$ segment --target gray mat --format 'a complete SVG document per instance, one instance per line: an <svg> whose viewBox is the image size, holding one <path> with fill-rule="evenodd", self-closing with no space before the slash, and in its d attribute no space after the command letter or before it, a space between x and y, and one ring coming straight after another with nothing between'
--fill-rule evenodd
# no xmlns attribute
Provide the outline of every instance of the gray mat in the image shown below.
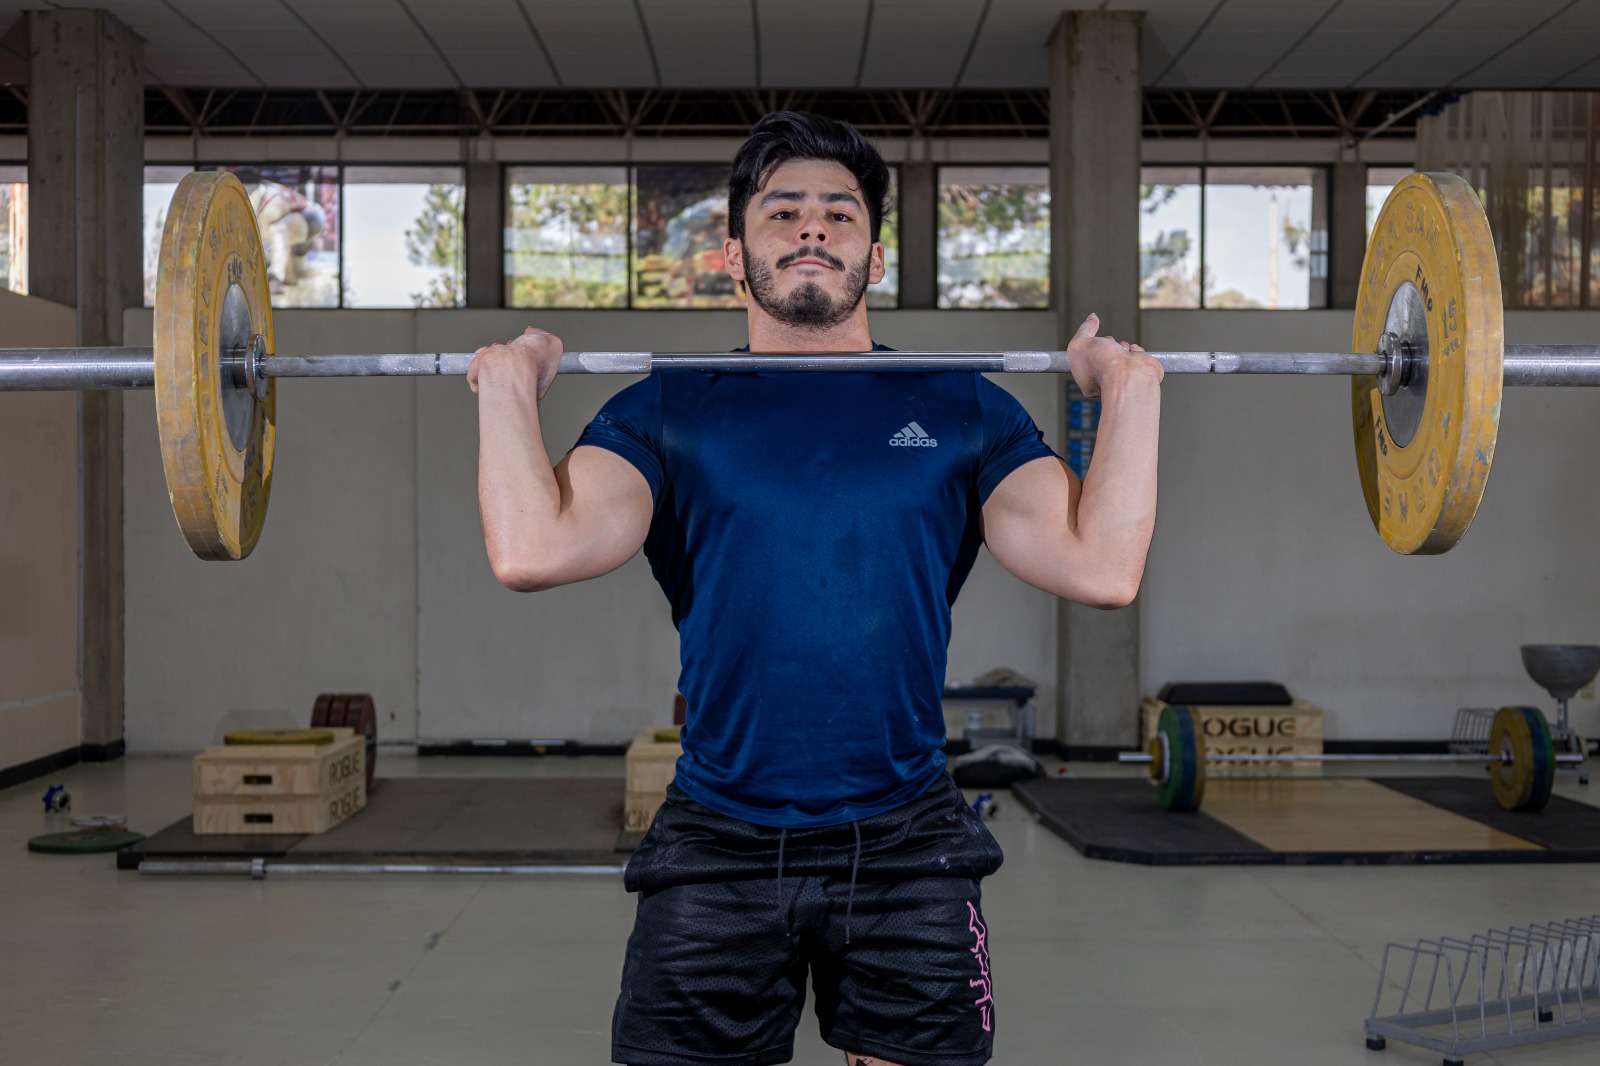
<svg viewBox="0 0 1600 1066"><path fill-rule="evenodd" d="M253 858L302 858L321 862L402 861L468 861L525 864L615 864L623 861L637 836L621 834L624 782L618 778L479 778L379 778L363 811L326 833L315 835L195 835L188 817L117 855L119 868L136 869L144 859Z"/></svg>

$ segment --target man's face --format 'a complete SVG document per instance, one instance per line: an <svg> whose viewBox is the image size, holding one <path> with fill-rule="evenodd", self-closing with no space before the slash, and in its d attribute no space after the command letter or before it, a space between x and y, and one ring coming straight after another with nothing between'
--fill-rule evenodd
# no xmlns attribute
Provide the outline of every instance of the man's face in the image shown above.
<svg viewBox="0 0 1600 1066"><path fill-rule="evenodd" d="M883 247L872 240L870 217L853 174L839 163L794 159L774 169L746 206L744 239L726 241L727 270L736 282L745 282L750 297L766 314L788 325L824 330L845 321L855 312L868 285L881 280L884 271Z"/></svg>

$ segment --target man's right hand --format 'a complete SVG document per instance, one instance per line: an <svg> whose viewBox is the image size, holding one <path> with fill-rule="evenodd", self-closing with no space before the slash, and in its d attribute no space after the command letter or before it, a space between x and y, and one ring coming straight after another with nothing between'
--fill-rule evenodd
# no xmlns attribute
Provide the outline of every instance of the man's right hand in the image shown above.
<svg viewBox="0 0 1600 1066"><path fill-rule="evenodd" d="M1144 379L1158 385L1164 376L1164 369L1159 361L1147 355L1141 345L1121 342L1110 336L1097 336L1100 323L1097 315L1091 313L1080 326L1068 346L1069 365L1077 385L1086 397L1099 397L1106 388L1130 379Z"/></svg>
<svg viewBox="0 0 1600 1066"><path fill-rule="evenodd" d="M467 382L475 395L485 383L497 389L505 387L533 392L536 400L543 398L557 374L564 347L559 337L534 327L528 327L522 335L506 343L500 343L478 348L467 372Z"/></svg>

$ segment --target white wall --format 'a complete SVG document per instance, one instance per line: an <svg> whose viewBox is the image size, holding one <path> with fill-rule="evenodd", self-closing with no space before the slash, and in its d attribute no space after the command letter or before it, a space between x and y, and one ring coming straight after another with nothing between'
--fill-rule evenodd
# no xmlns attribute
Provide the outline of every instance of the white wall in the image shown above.
<svg viewBox="0 0 1600 1066"><path fill-rule="evenodd" d="M202 563L187 555L167 507L149 395L127 396L128 739L130 751L192 750L245 718L303 722L318 690L373 691L389 736L620 739L666 717L676 675L676 641L663 599L641 559L596 582L527 597L502 590L488 574L475 512L475 412L460 381L282 382L275 491L262 544L245 564ZM1398 558L1370 528L1354 467L1347 379L1173 379L1165 387L1160 518L1143 594L1145 689L1176 679L1274 678L1327 710L1330 736L1354 738L1446 736L1456 707L1550 701L1523 673L1516 647L1525 641L1600 642L1600 564L1590 546L1600 517L1600 422L1591 390L1508 390L1494 474L1479 519L1457 550L1441 558ZM1053 720L1054 603L1006 575L983 555L957 607L949 673L964 678L1008 664L1041 682L1042 729ZM464 350L517 332L528 318L521 312L283 312L276 316L280 351ZM1341 349L1350 341L1347 312L1150 312L1143 341L1154 349ZM743 341L737 313L557 312L538 316L576 348L720 349ZM877 337L899 347L1049 348L1053 318L1040 312L875 313ZM621 380L562 379L544 408L549 447L562 451ZM1512 340L1587 343L1600 331L1600 314L1522 312L1507 318ZM1055 440L1058 383L1041 375L1004 378ZM128 312L128 343L149 343L149 312ZM1597 728L1595 701L1574 705L1579 728Z"/></svg>
<svg viewBox="0 0 1600 1066"><path fill-rule="evenodd" d="M72 393L0 392L0 537L0 770L79 747L82 740L81 699L78 674L79 560L78 396ZM74 309L0 288L0 347L71 346L77 334Z"/></svg>
<svg viewBox="0 0 1600 1066"><path fill-rule="evenodd" d="M127 395L127 731L129 751L190 750L245 722L302 722L316 693L331 688L373 692L388 736L619 740L668 718L677 675L677 643L665 601L642 558L597 581L532 596L510 593L495 583L485 561L475 499L476 414L471 395L459 380L281 381L274 491L262 544L243 564L202 563L186 552L167 505L150 395ZM1005 574L984 556L957 607L950 672L967 679L995 665L1009 665L1040 681L1044 707L1054 703L1054 602ZM522 311L394 312L281 312L274 317L280 351L463 351L517 333L530 319ZM557 312L538 316L574 349L719 350L743 343L743 317L737 313ZM878 336L900 347L1048 348L1055 330L1049 313L895 312L874 315ZM564 452L605 399L630 379L562 379L542 408L548 447ZM1053 381L1039 378L1007 380L1052 438L1059 414ZM127 313L128 344L150 343L150 312Z"/></svg>

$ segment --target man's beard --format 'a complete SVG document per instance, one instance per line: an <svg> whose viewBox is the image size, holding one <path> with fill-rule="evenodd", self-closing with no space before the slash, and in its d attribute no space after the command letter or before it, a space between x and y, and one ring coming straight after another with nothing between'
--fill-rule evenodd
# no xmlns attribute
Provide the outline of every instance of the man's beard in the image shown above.
<svg viewBox="0 0 1600 1066"><path fill-rule="evenodd" d="M822 330L839 325L853 314L863 298L867 286L871 259L870 252L857 266L849 268L845 274L844 292L837 300L814 281L807 280L785 296L778 296L774 268L746 250L745 257L747 283L750 296L763 311L783 324L805 329ZM776 269L781 269L802 258L817 258L838 270L846 271L845 262L820 248L803 246L776 259Z"/></svg>

